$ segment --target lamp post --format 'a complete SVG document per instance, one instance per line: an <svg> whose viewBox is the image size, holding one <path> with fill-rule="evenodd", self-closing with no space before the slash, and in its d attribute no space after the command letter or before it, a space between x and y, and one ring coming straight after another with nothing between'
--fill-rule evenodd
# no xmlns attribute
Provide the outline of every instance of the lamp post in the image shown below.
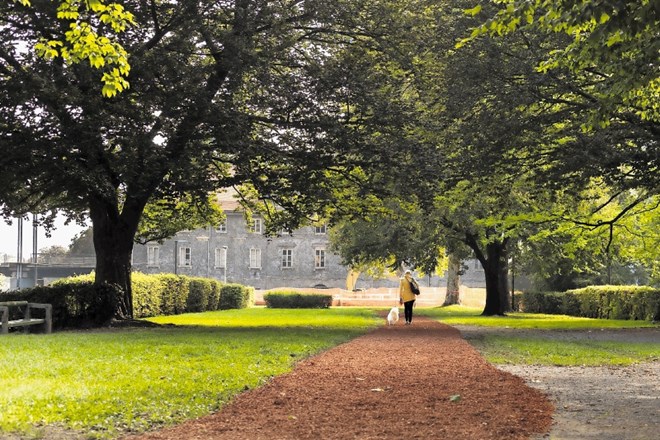
<svg viewBox="0 0 660 440"><path fill-rule="evenodd" d="M228 247L226 246L222 246L222 248L224 251L224 260L223 281L225 285L227 282L227 264L228 260L227 255L227 251Z"/></svg>

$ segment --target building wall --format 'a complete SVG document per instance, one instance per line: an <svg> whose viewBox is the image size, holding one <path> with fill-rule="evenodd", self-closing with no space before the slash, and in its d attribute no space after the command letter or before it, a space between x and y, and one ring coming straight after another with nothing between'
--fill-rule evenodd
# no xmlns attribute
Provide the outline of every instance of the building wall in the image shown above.
<svg viewBox="0 0 660 440"><path fill-rule="evenodd" d="M135 246L133 254L133 269L145 273L158 273L163 272L194 276L209 277L239 283L252 286L259 289L269 289L279 287L313 287L317 285L345 288L347 273L347 269L340 264L339 257L329 252L327 234L317 234L314 227L306 227L280 237L269 238L260 233L251 232L247 226L243 214L239 212L227 212L226 231L221 231L211 228L180 232L175 237L160 244L154 243ZM250 251L261 253L261 268L250 266ZM316 250L325 251L325 267L319 268L315 267ZM157 264L148 264L149 247L158 249ZM284 250L290 251L291 259L291 267L283 267L282 254ZM190 248L190 265L184 264L181 252L186 248ZM222 258L216 259L216 252L221 258L225 248L227 257L226 268Z"/></svg>
<svg viewBox="0 0 660 440"><path fill-rule="evenodd" d="M258 289L271 289L281 287L309 288L321 285L330 288L346 288L348 269L342 265L339 257L328 250L329 244L327 234L318 234L313 227L304 227L290 234L269 238L260 233L250 232L242 212L227 211L226 229L222 231L211 228L180 232L174 237L159 244L136 245L133 252L133 270L145 273L172 273L184 275L207 277L252 286ZM484 272L477 260L466 260L464 264L465 273L461 276L461 284L473 288L485 287ZM373 279L361 274L355 288L365 289L398 286L398 278ZM446 287L446 277L433 276L419 279L423 286L434 287ZM261 253L261 268L250 267L250 249L259 249ZM325 249L325 268L315 268L315 251ZM282 250L291 250L292 263L290 268L282 266ZM184 248L190 248L190 265L184 265L180 254ZM149 248L157 248L157 257L153 264L148 264ZM221 253L226 245L226 268L222 261L216 261L216 251Z"/></svg>

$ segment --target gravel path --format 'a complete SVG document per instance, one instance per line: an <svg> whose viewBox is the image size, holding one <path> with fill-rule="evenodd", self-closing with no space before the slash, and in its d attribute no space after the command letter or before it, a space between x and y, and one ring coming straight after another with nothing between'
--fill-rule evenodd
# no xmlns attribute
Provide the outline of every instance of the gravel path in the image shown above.
<svg viewBox="0 0 660 440"><path fill-rule="evenodd" d="M660 436L660 359L653 362L623 367L572 367L508 365L497 365L500 369L524 378L528 384L550 395L556 408L551 432L537 438L548 438L554 440L657 440ZM480 338L489 334L526 337L536 337L560 340L588 340L630 342L648 342L660 344L660 328L577 331L565 331L498 329L468 326L456 326L467 340Z"/></svg>

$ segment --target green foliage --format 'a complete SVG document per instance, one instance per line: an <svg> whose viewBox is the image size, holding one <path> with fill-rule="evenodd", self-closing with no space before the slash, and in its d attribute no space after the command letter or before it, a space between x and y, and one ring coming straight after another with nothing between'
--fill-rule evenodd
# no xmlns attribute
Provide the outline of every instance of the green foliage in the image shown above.
<svg viewBox="0 0 660 440"><path fill-rule="evenodd" d="M189 292L187 302L186 311L190 313L201 312L209 310L214 310L209 307L209 299L213 291L212 286L215 281L210 279L202 278L190 278L189 287Z"/></svg>
<svg viewBox="0 0 660 440"><path fill-rule="evenodd" d="M50 18L61 21L63 33L40 39L35 48L40 57L50 61L60 58L66 64L77 64L87 60L92 68L103 70L101 81L104 85L102 91L103 96L112 97L130 86L126 78L130 72L127 52L119 42L119 34L126 31L128 27L135 24L134 16L119 3L107 3L103 0L59 0L56 15ZM30 0L12 0L26 7L32 7ZM42 6L37 4L33 7L38 9Z"/></svg>
<svg viewBox="0 0 660 440"><path fill-rule="evenodd" d="M329 308L332 304L332 295L314 294L305 294L294 292L272 292L264 295L264 299L268 308Z"/></svg>
<svg viewBox="0 0 660 440"><path fill-rule="evenodd" d="M186 311L186 307L189 290L189 278L180 276L173 274L167 274L162 274L152 275L157 278L163 286L161 304L161 310L159 314L171 315L183 313Z"/></svg>
<svg viewBox="0 0 660 440"><path fill-rule="evenodd" d="M16 292L1 293L1 297L5 300L25 300L40 303L50 303L53 307L52 311L53 329L97 327L106 324L112 318L115 305L114 301L118 296L117 288L109 284L96 285L91 281L89 276L82 276L57 281L50 286L29 288Z"/></svg>
<svg viewBox="0 0 660 440"><path fill-rule="evenodd" d="M222 310L233 309L241 309L253 306L254 304L254 288L236 284L226 284L221 287L218 309Z"/></svg>
<svg viewBox="0 0 660 440"><path fill-rule="evenodd" d="M652 0L578 1L552 1L520 2L512 0L497 2L497 9L481 24L473 29L471 38L484 34L501 36L519 31L550 36L557 33L566 36L567 42L563 47L549 49L544 60L539 63L539 70L557 72L565 69L589 76L595 86L589 97L603 106L604 113L633 112L642 120L660 122L660 81L657 74L657 42L660 26L660 14L656 5ZM474 14L480 12L476 8L470 12Z"/></svg>
<svg viewBox="0 0 660 440"><path fill-rule="evenodd" d="M172 237L178 232L184 230L193 230L211 226L216 226L224 220L225 215L215 199L215 195L210 195L204 200L196 200L190 195L179 196L175 195L168 195L156 201L149 203L144 209L136 236L135 241L144 244L151 241L160 241Z"/></svg>
<svg viewBox="0 0 660 440"><path fill-rule="evenodd" d="M573 295L580 306L580 316L599 318L616 319L651 320L655 318L658 309L660 305L660 289L642 286L592 286L584 288L568 291L566 295Z"/></svg>
<svg viewBox="0 0 660 440"><path fill-rule="evenodd" d="M159 315L164 313L162 302L165 297L164 290L165 286L160 277L152 275L148 275L138 272L134 272L131 277L132 286L134 318L141 318Z"/></svg>
<svg viewBox="0 0 660 440"><path fill-rule="evenodd" d="M608 319L641 320L648 321L653 320L660 304L660 290L655 288L640 286L591 286L586 288L571 290L564 292L527 292L523 293L521 309L528 313L538 313L559 314L591 318Z"/></svg>
<svg viewBox="0 0 660 440"><path fill-rule="evenodd" d="M0 388L13 391L0 394L0 430L5 433L13 431L27 437L49 424L72 430L71 436L110 439L164 427L215 412L242 391L262 385L274 376L290 371L297 362L360 335L379 324L380 319L367 309L319 310L275 310L254 308L169 317L178 327L84 332L61 332L50 335L20 335L4 337L0 346ZM30 385L17 387L17 383Z"/></svg>

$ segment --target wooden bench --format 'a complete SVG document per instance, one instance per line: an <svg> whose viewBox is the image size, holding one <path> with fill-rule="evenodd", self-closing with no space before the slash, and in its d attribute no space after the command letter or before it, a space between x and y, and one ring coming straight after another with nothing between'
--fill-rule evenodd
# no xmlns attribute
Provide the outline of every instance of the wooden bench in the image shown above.
<svg viewBox="0 0 660 440"><path fill-rule="evenodd" d="M27 301L9 301L7 302L0 302L0 334L7 334L10 328L23 327L29 333L29 326L44 324L46 333L52 333L52 304L47 304L31 303ZM23 314L23 318L10 320L9 313L11 308L18 308ZM31 309L44 309L45 313L45 318L32 318Z"/></svg>

